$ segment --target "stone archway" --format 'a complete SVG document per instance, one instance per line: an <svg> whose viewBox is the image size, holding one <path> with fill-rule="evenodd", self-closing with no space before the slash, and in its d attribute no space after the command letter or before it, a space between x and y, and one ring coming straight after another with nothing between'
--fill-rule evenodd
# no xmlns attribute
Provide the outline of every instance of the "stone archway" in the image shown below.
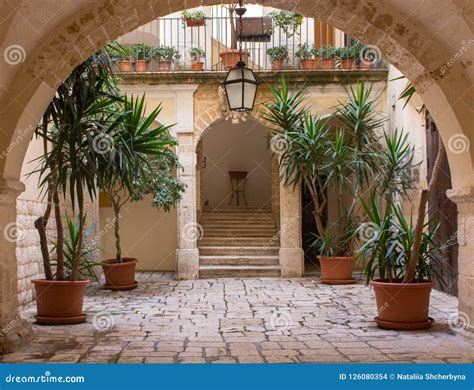
<svg viewBox="0 0 474 390"><path fill-rule="evenodd" d="M459 281L460 309L469 319L474 317L473 271L470 257L474 244L471 239L474 229L471 222L474 217L474 181L473 166L474 148L467 147L474 142L470 104L473 100L472 40L466 41L472 34L473 3L468 1L455 1L432 0L428 6L423 2L367 0L321 0L316 3L312 0L291 1L275 0L261 0L259 4L293 10L306 16L313 17L331 24L368 44L377 45L387 60L414 82L420 95L438 126L443 140L448 146L448 158L452 169L454 189L450 197L459 204L461 245L460 252L461 263ZM49 8L24 0L13 3L3 3L0 10L3 17L0 32L2 39L0 62L0 151L9 151L0 161L0 220L2 228L15 221L15 198L20 191L19 174L29 137L59 83L67 77L72 68L108 42L160 16L194 6L218 4L220 0L161 0L113 1L108 0L64 2L57 0L48 1ZM0 327L17 322L19 331L8 332L9 336L25 334L17 320L15 245L1 235L0 242L2 267L0 303ZM194 139L183 134L183 149L190 147L191 164L194 160ZM0 341L0 349L16 345L18 340L12 340L2 334ZM456 146L459 139L466 147L460 152Z"/></svg>

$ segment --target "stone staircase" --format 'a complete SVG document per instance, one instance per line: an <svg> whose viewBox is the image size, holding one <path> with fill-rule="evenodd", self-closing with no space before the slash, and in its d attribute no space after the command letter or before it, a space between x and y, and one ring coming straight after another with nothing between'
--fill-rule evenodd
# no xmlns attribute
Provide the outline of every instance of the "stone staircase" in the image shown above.
<svg viewBox="0 0 474 390"><path fill-rule="evenodd" d="M279 250L279 240L276 236L277 228L271 212L249 207L234 207L228 206L218 210L204 209L200 221L204 233L198 244L200 259L199 274L201 278L232 277L280 277Z"/></svg>

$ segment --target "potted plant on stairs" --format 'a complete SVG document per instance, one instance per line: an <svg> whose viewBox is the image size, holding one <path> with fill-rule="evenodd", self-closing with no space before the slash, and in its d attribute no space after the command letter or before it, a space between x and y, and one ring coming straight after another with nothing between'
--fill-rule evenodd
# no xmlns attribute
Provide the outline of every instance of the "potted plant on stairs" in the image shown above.
<svg viewBox="0 0 474 390"><path fill-rule="evenodd" d="M36 171L40 176L40 185L44 187L48 203L44 214L34 222L38 231L45 275L45 279L31 281L36 289L37 312L36 320L43 324L75 324L85 322L87 317L83 312L83 301L85 289L89 282L81 273L81 264L84 258L84 236L86 217L86 196L93 200L96 193L96 164L101 155L94 140L99 128L105 124L110 109L116 101L116 97L109 93L111 86L109 82L111 71L109 62L96 62L94 59L102 56L96 55L76 67L71 74L59 87L36 130L36 134L43 139L43 155L39 160L40 164ZM61 208L61 198L70 201L73 212L77 213L78 224L75 239L74 250L72 256L66 256L68 243L64 236ZM46 230L52 211L55 218L57 237L53 250L56 254L55 265L52 261Z"/></svg>
<svg viewBox="0 0 474 390"><path fill-rule="evenodd" d="M114 290L130 290L137 287L135 276L136 258L123 257L119 230L122 207L129 201L139 201L148 195L153 195L152 206L168 211L178 202L184 189L183 184L172 174L178 165L177 157L170 148L177 144L169 133L170 126L152 126L161 110L161 105L145 116L145 95L140 98L126 97L120 102L122 114L117 117L113 125L108 128L108 136L112 141L113 148L104 157L98 167L97 179L99 188L110 196L114 214L114 229L116 249L115 257L104 261L102 265L106 282L104 288Z"/></svg>
<svg viewBox="0 0 474 390"><path fill-rule="evenodd" d="M198 47L194 47L189 51L192 61L192 70L195 71L203 71L204 66L204 62L201 60L206 57L205 56L205 52L202 48Z"/></svg>

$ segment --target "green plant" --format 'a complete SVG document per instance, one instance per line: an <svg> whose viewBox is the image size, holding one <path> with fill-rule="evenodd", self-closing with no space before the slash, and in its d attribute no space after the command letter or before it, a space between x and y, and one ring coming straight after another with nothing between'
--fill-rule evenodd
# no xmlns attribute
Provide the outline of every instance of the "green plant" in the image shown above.
<svg viewBox="0 0 474 390"><path fill-rule="evenodd" d="M298 34L298 30L302 24L303 18L302 16L293 12L284 10L277 11L272 11L267 15L272 18L274 26L280 28L288 37L292 37L295 33Z"/></svg>
<svg viewBox="0 0 474 390"><path fill-rule="evenodd" d="M303 43L305 44L300 44L298 45L298 49L295 53L295 56L301 60L309 60L315 57L315 50L314 46L307 44L309 43Z"/></svg>
<svg viewBox="0 0 474 390"><path fill-rule="evenodd" d="M200 62L201 60L201 59L205 58L206 53L205 53L204 49L203 49L199 47L192 47L194 48L190 49L190 55L193 62Z"/></svg>
<svg viewBox="0 0 474 390"><path fill-rule="evenodd" d="M134 60L142 60L147 62L152 60L156 55L156 47L153 47L149 45L140 43L142 44L138 44L130 45L129 47L131 58Z"/></svg>
<svg viewBox="0 0 474 390"><path fill-rule="evenodd" d="M333 59L335 54L335 48L330 45L326 45L318 49L315 55L320 57L324 60Z"/></svg>
<svg viewBox="0 0 474 390"><path fill-rule="evenodd" d="M186 10L182 12L182 17L185 19L190 19L197 22L202 20L205 16L205 12L201 10Z"/></svg>
<svg viewBox="0 0 474 390"><path fill-rule="evenodd" d="M94 268L101 264L93 259L94 252L98 250L97 245L91 241L85 243L80 250L79 254L80 223L79 218L72 218L68 215L66 215L66 228L67 235L64 240L64 261L65 275L66 279L70 279L73 266L73 261L76 257L80 257L80 264L78 270L78 275L99 282L99 277ZM92 226L84 231L84 241L87 241L93 230L94 226ZM57 246L57 242L53 240L52 245L51 253L56 252ZM58 266L55 262L52 264Z"/></svg>
<svg viewBox="0 0 474 390"><path fill-rule="evenodd" d="M267 54L269 57L271 61L284 61L289 58L288 57L288 47L286 46L277 46L273 47L269 47L267 50Z"/></svg>
<svg viewBox="0 0 474 390"><path fill-rule="evenodd" d="M334 49L334 56L340 59L354 59L354 50L350 47L345 46L343 47L339 47Z"/></svg>
<svg viewBox="0 0 474 390"><path fill-rule="evenodd" d="M128 60L133 59L132 51L131 50L130 45L123 45L117 42L118 41L113 41L106 46L102 52L107 54L107 55L112 62L123 60ZM99 54L100 56L100 51Z"/></svg>
<svg viewBox="0 0 474 390"><path fill-rule="evenodd" d="M174 46L158 46L155 50L154 55L157 59L159 61L169 61L173 62L181 57L181 56L178 51Z"/></svg>
<svg viewBox="0 0 474 390"><path fill-rule="evenodd" d="M115 216L114 221L114 231L116 243L116 261L121 263L120 213L124 204L131 200L136 201L141 200L150 193L153 197L152 205L163 209L167 211L178 202L184 189L184 185L173 175L173 170L178 167L178 160L171 147L176 146L176 142L169 133L170 126L158 125L153 125L162 109L160 105L146 116L145 97L135 98L125 96L118 104L119 115L114 115L114 121L106 130L103 137L109 140L110 146L98 164L97 173L97 180L99 188L110 196Z"/></svg>

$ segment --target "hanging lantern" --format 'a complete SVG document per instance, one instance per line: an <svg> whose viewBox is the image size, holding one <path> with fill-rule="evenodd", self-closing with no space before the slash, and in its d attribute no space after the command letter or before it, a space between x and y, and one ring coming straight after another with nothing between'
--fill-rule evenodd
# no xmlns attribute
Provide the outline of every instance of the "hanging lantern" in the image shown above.
<svg viewBox="0 0 474 390"><path fill-rule="evenodd" d="M247 10L242 6L242 2L239 2L239 7L234 10L239 16L240 21L239 42L239 61L234 68L230 69L224 82L224 86L229 107L231 111L245 112L252 111L255 101L258 83L254 73L242 60L242 42L241 38L242 32L242 17Z"/></svg>

